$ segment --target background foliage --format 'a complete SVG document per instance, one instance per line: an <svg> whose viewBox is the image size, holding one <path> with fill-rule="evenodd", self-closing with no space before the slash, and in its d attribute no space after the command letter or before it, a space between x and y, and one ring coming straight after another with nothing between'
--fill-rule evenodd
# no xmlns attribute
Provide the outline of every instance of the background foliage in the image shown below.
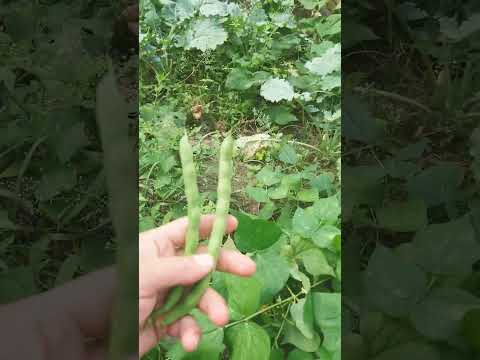
<svg viewBox="0 0 480 360"><path fill-rule="evenodd" d="M178 151L178 142L186 126L193 144L204 213L214 212L216 193L217 150L224 131L232 130L236 139L235 169L233 182L232 211L239 220L239 227L233 238L227 240L225 246L250 254L257 264L257 275L247 279L215 272L213 287L225 297L229 306L231 323L223 328L216 328L200 313L194 313L204 332L199 349L193 354L184 353L179 344L164 339L145 359L340 359L340 291L341 277L339 217L340 211L340 180L340 14L334 3L286 0L225 2L213 0L153 1L143 0L140 9L140 97L140 227L144 230L187 214Z"/></svg>
<svg viewBox="0 0 480 360"><path fill-rule="evenodd" d="M0 60L0 239L0 303L9 302L62 284L75 276L112 263L113 249L111 224L106 205L106 193L102 160L102 153L95 116L95 96L97 83L107 68L107 55L112 48L114 24L125 4L114 4L109 1L58 1L54 2L2 1L0 13L0 45L2 56ZM126 69L136 68L134 55L128 62L120 59L117 49L112 49L117 63L123 63Z"/></svg>
<svg viewBox="0 0 480 360"><path fill-rule="evenodd" d="M357 354L354 359L418 358L427 359L477 359L479 350L479 325L480 291L479 272L480 248L478 228L478 134L480 77L478 33L480 29L478 1L427 1L420 5L405 1L352 1L344 2L345 28L344 79L346 83L342 132L345 141L343 149L343 192L342 215L344 220L345 242L343 249L345 284L343 290L345 313L342 323L344 354Z"/></svg>

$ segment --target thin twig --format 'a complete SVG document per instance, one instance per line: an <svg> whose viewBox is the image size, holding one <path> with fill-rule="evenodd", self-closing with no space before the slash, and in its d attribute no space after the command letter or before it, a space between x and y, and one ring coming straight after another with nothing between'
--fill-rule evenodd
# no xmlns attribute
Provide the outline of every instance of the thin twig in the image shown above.
<svg viewBox="0 0 480 360"><path fill-rule="evenodd" d="M354 90L361 93L367 93L371 94L390 98L399 101L415 106L421 109L426 112L431 113L432 111L430 108L414 100L395 93L370 88L354 87Z"/></svg>

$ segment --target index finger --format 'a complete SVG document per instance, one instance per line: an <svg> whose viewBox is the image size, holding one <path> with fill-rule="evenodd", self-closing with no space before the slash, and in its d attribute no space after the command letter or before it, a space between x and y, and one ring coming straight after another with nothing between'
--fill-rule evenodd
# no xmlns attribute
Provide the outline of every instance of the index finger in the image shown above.
<svg viewBox="0 0 480 360"><path fill-rule="evenodd" d="M184 246L186 233L188 225L188 217L182 217L158 228L147 231L141 234L141 241L149 241L154 242L167 240L176 248L180 248ZM208 237L212 230L215 217L212 213L208 215L202 215L200 219L199 230L199 235L202 240ZM230 215L227 218L226 233L229 234L236 230L238 224L238 220L234 216Z"/></svg>

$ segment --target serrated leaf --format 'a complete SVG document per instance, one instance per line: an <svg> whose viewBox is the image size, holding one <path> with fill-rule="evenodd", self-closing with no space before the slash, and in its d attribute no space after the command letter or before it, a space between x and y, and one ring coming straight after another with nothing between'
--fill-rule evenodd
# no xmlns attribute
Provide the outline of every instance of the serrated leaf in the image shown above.
<svg viewBox="0 0 480 360"><path fill-rule="evenodd" d="M269 101L274 102L278 102L282 100L286 100L289 101L293 100L294 94L294 90L291 84L286 80L278 78L274 78L269 80L268 80L261 86L260 93L262 97Z"/></svg>
<svg viewBox="0 0 480 360"><path fill-rule="evenodd" d="M200 14L207 17L210 16L225 16L228 14L227 9L227 4L217 0L204 0L200 8Z"/></svg>
<svg viewBox="0 0 480 360"><path fill-rule="evenodd" d="M228 36L227 32L223 28L220 24L211 19L207 18L208 19L203 19L197 20L193 23L189 29L186 34L186 48L188 49L195 48L200 50L203 52L214 49L218 46L222 44L227 40Z"/></svg>
<svg viewBox="0 0 480 360"><path fill-rule="evenodd" d="M313 58L313 59L305 64L305 67L313 73L317 75L324 76L331 73L335 71L339 71L341 63L341 44L337 44L332 47L325 51L325 52L322 56Z"/></svg>

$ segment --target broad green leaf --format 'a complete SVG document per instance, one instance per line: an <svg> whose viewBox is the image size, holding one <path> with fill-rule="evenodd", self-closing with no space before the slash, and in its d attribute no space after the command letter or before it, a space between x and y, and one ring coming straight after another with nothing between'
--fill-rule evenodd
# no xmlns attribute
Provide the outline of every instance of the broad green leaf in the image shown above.
<svg viewBox="0 0 480 360"><path fill-rule="evenodd" d="M313 58L313 59L305 64L305 67L313 73L317 75L324 76L333 72L340 70L341 60L341 44L337 44L332 47L325 51L325 52L322 56Z"/></svg>
<svg viewBox="0 0 480 360"><path fill-rule="evenodd" d="M402 360L409 359L436 360L441 360L439 352L431 345L426 343L412 341L389 349L372 358L372 360Z"/></svg>
<svg viewBox="0 0 480 360"><path fill-rule="evenodd" d="M16 229L16 225L9 219L8 212L5 210L0 210L0 229L14 230Z"/></svg>
<svg viewBox="0 0 480 360"><path fill-rule="evenodd" d="M468 343L475 351L480 352L480 309L476 308L469 311L465 314L462 320L462 333L464 337Z"/></svg>
<svg viewBox="0 0 480 360"><path fill-rule="evenodd" d="M278 78L274 78L269 80L268 80L261 86L260 93L262 97L269 101L274 102L278 102L282 100L286 100L289 101L293 100L294 94L294 90L291 84L286 80Z"/></svg>
<svg viewBox="0 0 480 360"><path fill-rule="evenodd" d="M258 214L258 217L261 219L268 220L272 217L276 207L274 203L270 201L267 201L260 210Z"/></svg>
<svg viewBox="0 0 480 360"><path fill-rule="evenodd" d="M290 313L295 324L297 328L302 334L304 336L309 339L313 339L314 335L314 329L313 327L314 323L313 304L311 296L309 294L304 298L300 299L297 303L291 305L290 309Z"/></svg>
<svg viewBox="0 0 480 360"><path fill-rule="evenodd" d="M267 113L271 121L275 122L277 124L281 125L285 125L293 122L297 122L298 120L296 116L289 111L291 110L287 107L282 105L277 105L268 109Z"/></svg>
<svg viewBox="0 0 480 360"><path fill-rule="evenodd" d="M59 286L65 283L73 278L79 267L81 258L77 254L72 254L67 257L63 262L57 274L55 281L55 286Z"/></svg>
<svg viewBox="0 0 480 360"><path fill-rule="evenodd" d="M37 293L38 290L34 280L34 274L31 267L23 267L12 268L2 272L0 275L0 289L3 289L0 293L0 304L6 304Z"/></svg>
<svg viewBox="0 0 480 360"><path fill-rule="evenodd" d="M279 154L279 160L287 164L290 164L295 165L298 161L298 156L293 146L289 144L284 144L281 148Z"/></svg>
<svg viewBox="0 0 480 360"><path fill-rule="evenodd" d="M342 103L342 135L349 139L360 141L366 143L375 143L383 138L385 134L384 126L380 122L373 118L364 102L355 96L346 96Z"/></svg>
<svg viewBox="0 0 480 360"><path fill-rule="evenodd" d="M262 283L255 277L241 277L229 274L225 274L225 282L228 294L228 304L230 311L232 320L238 320L248 316L257 311L260 305L260 300L262 289Z"/></svg>
<svg viewBox="0 0 480 360"><path fill-rule="evenodd" d="M216 0L204 0L200 8L200 14L204 16L226 16L227 14L227 7L225 2L223 2Z"/></svg>
<svg viewBox="0 0 480 360"><path fill-rule="evenodd" d="M418 331L425 336L433 340L447 340L455 336L460 334L464 315L470 310L476 308L480 308L480 299L463 290L455 288L439 288L433 290L427 297L414 307L410 315L410 319Z"/></svg>
<svg viewBox="0 0 480 360"><path fill-rule="evenodd" d="M334 276L334 271L328 262L322 250L314 248L315 249L310 249L303 252L299 255L308 273L315 276L323 275L327 275Z"/></svg>
<svg viewBox="0 0 480 360"><path fill-rule="evenodd" d="M313 355L312 354L298 349L295 349L289 353L287 359L288 360L313 360L315 359Z"/></svg>
<svg viewBox="0 0 480 360"><path fill-rule="evenodd" d="M297 200L301 201L302 202L310 202L312 203L318 200L319 196L318 191L315 189L304 189L297 193Z"/></svg>
<svg viewBox="0 0 480 360"><path fill-rule="evenodd" d="M288 323L287 323L285 327L285 335L283 339L283 344L291 344L303 351L308 352L315 352L319 348L321 341L320 336L314 331L313 338L309 339L304 336L296 327Z"/></svg>
<svg viewBox="0 0 480 360"><path fill-rule="evenodd" d="M419 230L423 228L427 225L427 209L423 200L409 200L404 202L391 201L381 208L376 211L378 226L385 229L398 232L410 232Z"/></svg>
<svg viewBox="0 0 480 360"><path fill-rule="evenodd" d="M347 360L368 360L368 346L365 342L361 335L353 333L342 336L342 355L343 353L342 359Z"/></svg>
<svg viewBox="0 0 480 360"><path fill-rule="evenodd" d="M449 164L442 165L437 165L427 168L414 177L410 178L407 185L408 191L411 197L423 199L428 206L435 206L455 199L458 187L463 180L464 174L464 170L460 166Z"/></svg>
<svg viewBox="0 0 480 360"><path fill-rule="evenodd" d="M267 190L262 188L257 187L247 186L245 189L245 193L251 198L255 200L257 202L268 202L269 200L269 196Z"/></svg>
<svg viewBox="0 0 480 360"><path fill-rule="evenodd" d="M391 250L380 245L378 245L371 257L364 275L363 284L368 301L376 308L384 312L393 316L405 316L409 314L412 308L421 298L425 293L427 289L427 277L425 273L413 263L407 261L395 253Z"/></svg>
<svg viewBox="0 0 480 360"><path fill-rule="evenodd" d="M315 320L322 332L324 337L322 344L322 346L330 352L335 352L340 349L341 333L341 295L338 293L332 293L314 292L312 294Z"/></svg>
<svg viewBox="0 0 480 360"><path fill-rule="evenodd" d="M339 228L335 226L331 225L324 225L314 232L312 239L314 243L318 246L322 248L331 248L334 240L336 237L340 236L341 233Z"/></svg>
<svg viewBox="0 0 480 360"><path fill-rule="evenodd" d="M274 171L271 166L266 165L268 166L263 167L256 175L256 179L263 184L267 186L270 186L279 183L281 180L282 175L281 172Z"/></svg>
<svg viewBox="0 0 480 360"><path fill-rule="evenodd" d="M226 81L226 87L230 89L239 90L243 91L249 89L254 83L251 73L244 69L234 68L228 75Z"/></svg>
<svg viewBox="0 0 480 360"><path fill-rule="evenodd" d="M241 213L236 213L239 224L234 236L234 241L237 248L243 252L250 252L265 249L269 247L279 240L280 236L282 233L281 229L275 223L260 219L253 219L250 217Z"/></svg>
<svg viewBox="0 0 480 360"><path fill-rule="evenodd" d="M441 224L436 224L430 225L416 234L411 244L412 248L410 254L419 266L432 273L446 275L456 275L467 274L471 272L472 266L480 257L480 245L476 239L473 228L467 217L457 220Z"/></svg>
<svg viewBox="0 0 480 360"><path fill-rule="evenodd" d="M189 29L186 34L187 49L195 48L201 50L203 53L207 50L214 49L218 46L224 43L227 39L228 35L221 25L214 21L209 18L197 20L193 23Z"/></svg>
<svg viewBox="0 0 480 360"><path fill-rule="evenodd" d="M313 211L319 219L324 222L333 223L337 222L341 212L340 203L339 198L335 195L326 198L322 198L315 201L312 207Z"/></svg>
<svg viewBox="0 0 480 360"><path fill-rule="evenodd" d="M75 169L71 167L62 167L53 170L43 175L37 189L36 188L35 194L38 200L43 201L49 200L62 192L69 190L76 185L77 181L77 177Z"/></svg>
<svg viewBox="0 0 480 360"><path fill-rule="evenodd" d="M314 212L312 207L305 209L297 208L294 214L292 221L292 225L293 231L305 238L311 238L319 227L320 223L316 213Z"/></svg>
<svg viewBox="0 0 480 360"><path fill-rule="evenodd" d="M290 185L288 184L284 181L282 181L280 185L277 187L273 189L269 189L268 194L271 199L276 200L283 199L287 197L289 193L290 189Z"/></svg>
<svg viewBox="0 0 480 360"><path fill-rule="evenodd" d="M265 360L270 358L270 338L264 329L255 323L251 322L244 322L227 329L226 334L226 342L230 351L230 360Z"/></svg>
<svg viewBox="0 0 480 360"><path fill-rule="evenodd" d="M275 249L269 248L270 249L256 253L254 257L256 264L256 270L255 277L262 282L261 299L262 304L266 303L272 300L275 295L284 287L290 275L289 265L286 259L278 253Z"/></svg>

